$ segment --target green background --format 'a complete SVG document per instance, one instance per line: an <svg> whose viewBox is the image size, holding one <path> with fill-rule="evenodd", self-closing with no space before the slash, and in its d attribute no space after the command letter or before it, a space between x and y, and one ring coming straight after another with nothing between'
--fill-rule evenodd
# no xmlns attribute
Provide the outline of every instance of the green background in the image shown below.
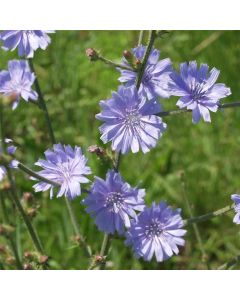
<svg viewBox="0 0 240 300"><path fill-rule="evenodd" d="M181 174L185 173L186 192L192 207L194 215L200 215L231 204L230 195L240 191L239 157L240 139L239 131L240 107L211 113L212 124L202 122L196 125L192 125L191 114L185 114L163 118L169 127L154 149L147 154L127 154L122 159L120 169L123 178L134 186L138 185L146 190L146 204L164 199L172 206L182 208L184 219L189 217L183 194ZM123 50L136 46L139 32L135 31L58 31L52 36L52 42L46 51L40 50L35 52L34 61L36 72L47 103L57 141L65 144L80 145L88 158L94 175L104 177L108 168L94 155L87 152L89 145L97 144L110 149L110 144L102 145L98 129L100 122L95 119L95 114L99 112L99 100L110 98L111 92L117 89L119 73L114 69L100 62L90 62L85 54L85 48L92 47L99 50L104 57L120 62ZM221 102L225 103L240 100L240 82L239 78L240 62L240 33L236 31L217 32L209 31L173 31L155 42L155 47L161 50L161 58L170 57L175 67L185 61L195 60L199 63L206 63L221 70L219 81L230 87L233 94ZM88 267L89 261L82 250L75 246L71 239L73 233L64 199L49 199L49 192L34 194L34 201L40 205L37 216L33 220L47 254L51 257L50 267L54 269L84 269ZM46 149L51 147L42 112L34 105L22 101L15 111L5 107L5 134L19 144L17 157L28 166L37 170L33 165ZM206 265L202 260L202 255L192 227L188 227L185 247L181 249L180 255L173 257L164 263L146 262L134 258L131 250L125 246L123 239L113 239L107 265L107 269L205 269ZM239 254L240 244L239 226L232 224L233 212L198 225L210 268L215 269ZM85 212L81 201L83 195L72 202L81 231L97 255L100 249L103 233L98 231L93 221ZM10 201L6 198L10 219L16 224L17 238L21 256L26 251L33 251L33 246L23 223L13 211ZM33 192L32 183L24 174L19 171L15 173L20 195L27 191ZM0 55L0 69L7 69L7 60L17 58L17 52L5 52L1 50ZM165 109L175 109L177 98L173 97L168 100L161 101ZM0 243L5 244L6 240L0 237ZM148 33L144 33L144 44ZM9 264L8 268L15 268Z"/></svg>

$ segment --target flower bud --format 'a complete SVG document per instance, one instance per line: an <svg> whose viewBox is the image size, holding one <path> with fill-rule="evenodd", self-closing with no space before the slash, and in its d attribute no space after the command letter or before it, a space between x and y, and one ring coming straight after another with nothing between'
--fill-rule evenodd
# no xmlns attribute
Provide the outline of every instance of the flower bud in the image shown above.
<svg viewBox="0 0 240 300"><path fill-rule="evenodd" d="M1 253L5 254L7 251L6 247L4 245L0 245L0 253Z"/></svg>
<svg viewBox="0 0 240 300"><path fill-rule="evenodd" d="M26 270L33 270L33 266L29 263L27 263L23 265L23 269Z"/></svg>
<svg viewBox="0 0 240 300"><path fill-rule="evenodd" d="M95 153L97 156L102 157L105 153L104 149L96 145L92 145L88 147L88 151L91 153Z"/></svg>
<svg viewBox="0 0 240 300"><path fill-rule="evenodd" d="M25 252L24 253L24 258L30 260L32 260L34 256L31 252L27 251Z"/></svg>
<svg viewBox="0 0 240 300"><path fill-rule="evenodd" d="M15 263L15 258L12 256L8 256L6 259L6 263L10 265L16 264Z"/></svg>
<svg viewBox="0 0 240 300"><path fill-rule="evenodd" d="M92 48L88 48L87 50L86 48L86 54L89 59L91 60L89 61L97 61L99 57L99 56L96 50Z"/></svg>
<svg viewBox="0 0 240 300"><path fill-rule="evenodd" d="M124 56L127 61L128 59L128 61L132 59L133 55L132 54L129 50L124 50L123 52L123 56Z"/></svg>
<svg viewBox="0 0 240 300"><path fill-rule="evenodd" d="M39 258L39 263L42 264L46 264L48 262L49 258L49 257L45 255L41 255Z"/></svg>
<svg viewBox="0 0 240 300"><path fill-rule="evenodd" d="M32 202L33 198L33 197L32 193L28 192L24 192L23 195L23 200L27 202L28 204L28 202Z"/></svg>

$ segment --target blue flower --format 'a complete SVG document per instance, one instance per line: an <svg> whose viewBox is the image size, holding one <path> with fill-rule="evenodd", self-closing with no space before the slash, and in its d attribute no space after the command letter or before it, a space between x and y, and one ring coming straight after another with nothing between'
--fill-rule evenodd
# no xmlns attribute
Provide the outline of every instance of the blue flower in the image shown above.
<svg viewBox="0 0 240 300"><path fill-rule="evenodd" d="M8 71L0 71L0 92L9 97L13 100L13 104L12 108L15 109L18 105L21 97L26 101L33 100L37 100L38 96L36 92L31 89L35 79L35 75L31 71L29 67L28 62L24 60L13 60L8 62Z"/></svg>
<svg viewBox="0 0 240 300"><path fill-rule="evenodd" d="M201 117L207 122L211 122L211 119L209 111L216 112L219 106L219 100L232 94L230 88L226 87L225 84L215 83L219 75L220 71L214 68L209 72L209 68L207 64L201 64L198 70L196 61L192 61L188 63L190 64L184 63L180 64L180 74L173 72L170 76L172 80L169 83L169 89L171 90L171 94L177 96L182 97L178 100L177 105L181 108L185 108L192 110L192 119L193 123L198 123Z"/></svg>
<svg viewBox="0 0 240 300"><path fill-rule="evenodd" d="M144 202L145 190L143 189L132 188L129 184L123 181L119 173L111 170L107 173L105 181L99 177L95 177L95 181L87 198L82 202L87 206L86 210L91 216L95 218L95 222L100 231L113 234L116 230L119 234L123 234L125 227L130 227L130 218L136 218L136 211L142 211L144 207Z"/></svg>
<svg viewBox="0 0 240 300"><path fill-rule="evenodd" d="M95 116L97 119L103 121L104 123L100 128L100 132L102 133L101 140L105 143L112 141L112 149L123 153L124 154L131 150L134 154L141 149L144 153L148 152L151 148L155 147L158 140L166 129L166 124L162 122L162 119L154 114L161 111L160 104L154 99L147 100L147 99L139 95L135 87L129 87L127 88L120 86L118 92L112 92L112 98L105 101L100 101L100 105L103 111Z"/></svg>
<svg viewBox="0 0 240 300"><path fill-rule="evenodd" d="M137 258L142 257L145 261L150 261L155 254L157 261L160 262L169 258L174 254L178 254L179 252L178 246L183 246L185 242L182 236L186 234L186 230L181 229L184 224L180 214L181 210L180 209L174 210L169 207L164 201L157 205L154 202L150 208L146 207L143 212L139 214L137 219L131 221L131 225L127 233L126 245L131 246Z"/></svg>
<svg viewBox="0 0 240 300"><path fill-rule="evenodd" d="M172 64L169 58L159 60L160 53L157 49L152 49L147 62L144 72L141 84L139 90L140 94L150 99L154 97L159 96L162 98L169 98L170 94L168 88L169 76L172 71ZM132 70L126 70L118 68L121 74L119 81L127 86L132 86L136 84L137 73L134 69ZM133 55L136 60L141 62L144 56L146 50L146 46L139 46L131 50ZM130 68L132 68L131 66L125 58L122 59L122 64Z"/></svg>
<svg viewBox="0 0 240 300"><path fill-rule="evenodd" d="M0 34L0 39L3 43L3 47L1 47L5 50L15 50L18 46L18 54L21 58L22 57L32 58L34 54L34 51L40 48L44 50L46 49L51 40L49 36L46 34L50 33L54 33L54 31L50 30L44 30L46 31L38 30L8 30L6 31L2 31Z"/></svg>
<svg viewBox="0 0 240 300"><path fill-rule="evenodd" d="M234 207L236 214L233 220L234 223L239 224L240 224L240 195L236 194L232 194L234 195L231 195L231 200L233 200L235 204L235 207Z"/></svg>
<svg viewBox="0 0 240 300"><path fill-rule="evenodd" d="M81 148L76 146L73 149L70 145L64 146L60 144L56 144L53 146L53 150L48 150L44 152L46 160L39 159L34 165L40 166L44 170L37 172L37 173L45 178L57 183L60 187L57 194L57 197L65 196L71 200L80 195L81 193L81 188L80 184L89 182L89 180L84 176L92 173L90 169L87 165L86 167L87 160L82 153ZM52 198L53 194L54 185L41 181L33 186L36 192L43 191L50 189L50 198Z"/></svg>

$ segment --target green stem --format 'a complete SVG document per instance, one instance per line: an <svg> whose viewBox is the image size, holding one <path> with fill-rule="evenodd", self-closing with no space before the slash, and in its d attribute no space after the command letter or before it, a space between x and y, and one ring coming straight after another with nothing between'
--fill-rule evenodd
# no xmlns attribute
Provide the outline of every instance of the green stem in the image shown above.
<svg viewBox="0 0 240 300"><path fill-rule="evenodd" d="M141 64L139 69L137 78L136 82L136 86L138 90L139 89L144 73L147 62L153 46L156 36L156 32L157 31L153 30L149 32L149 37L145 53Z"/></svg>
<svg viewBox="0 0 240 300"><path fill-rule="evenodd" d="M184 113L191 112L193 111L191 110L189 110L185 108L181 109L180 109L165 111L161 112L157 114L158 116L163 117L168 116L172 116ZM240 101L236 101L236 102L227 103L223 104L220 104L218 105L220 109L224 109L228 108L239 107L240 105Z"/></svg>
<svg viewBox="0 0 240 300"><path fill-rule="evenodd" d="M235 258L228 262L222 265L217 269L219 270L224 270L233 269L238 263L239 265L240 259L240 255L236 256Z"/></svg>
<svg viewBox="0 0 240 300"><path fill-rule="evenodd" d="M31 176L32 177L44 182L50 184L54 186L59 186L61 185L57 183L44 177L33 171L29 168L23 164L19 162L18 165L18 169L22 170L25 173Z"/></svg>
<svg viewBox="0 0 240 300"><path fill-rule="evenodd" d="M10 187L11 185L10 192L11 194L14 202L18 210L24 221L29 233L32 240L37 250L38 251L43 254L43 249L36 233L30 220L26 214L22 206L18 197L18 195L14 178L8 165L6 165L7 175L10 182ZM0 107L0 116L1 122L0 120L1 132L2 136L1 137L3 145L3 149L4 149L4 145L5 135L4 130L3 111L3 107Z"/></svg>
<svg viewBox="0 0 240 300"><path fill-rule="evenodd" d="M184 220L184 225L186 226L194 223L198 223L206 221L211 219L220 215L222 215L234 209L235 205L233 204L234 205L229 205L213 212L208 213L203 215L191 218Z"/></svg>
<svg viewBox="0 0 240 300"><path fill-rule="evenodd" d="M121 158L121 152L117 152L116 155L115 161L115 165L114 168L116 172L118 172L120 164Z"/></svg>
<svg viewBox="0 0 240 300"><path fill-rule="evenodd" d="M141 46L142 44L144 32L144 30L141 30L139 34L138 42L138 46Z"/></svg>
<svg viewBox="0 0 240 300"><path fill-rule="evenodd" d="M103 57L104 56L98 55L98 60L102 61L103 62L108 65L109 65L115 68L119 68L131 71L135 71L132 68L121 64L115 63L112 61Z"/></svg>
<svg viewBox="0 0 240 300"><path fill-rule="evenodd" d="M51 122L46 104L45 100L44 99L43 94L40 87L37 76L35 80L35 85L36 91L38 94L38 99L40 107L43 110L47 126L50 138L52 144L55 144L56 142L54 134L52 127ZM36 74L32 59L29 59L30 69L31 67L32 73L33 71L36 76Z"/></svg>
<svg viewBox="0 0 240 300"><path fill-rule="evenodd" d="M80 233L79 229L74 212L71 205L70 201L65 197L65 201L70 217L73 228L76 236L78 236L78 237L80 241L80 245L83 245L86 255L91 258L92 256L92 251L90 246L86 243L84 238L83 237Z"/></svg>
<svg viewBox="0 0 240 300"><path fill-rule="evenodd" d="M19 255L18 247L17 246L17 242L16 244L14 238L11 233L8 237L9 242L11 247L16 261L16 265L19 270L22 270L23 268ZM0 192L1 205L2 209L4 222L8 222L6 223L10 224L10 221L8 215L8 211L7 213L5 202L2 193Z"/></svg>
<svg viewBox="0 0 240 300"><path fill-rule="evenodd" d="M202 262L205 263L206 263L207 268L210 269L210 267L206 259L207 257L203 243L201 236L200 231L198 227L197 223L194 223L192 224L195 235L199 245L200 250L202 254ZM183 197L185 201L189 213L191 220L194 216L193 215L193 211L188 197L186 187L185 176L183 173L182 180L182 185Z"/></svg>
<svg viewBox="0 0 240 300"><path fill-rule="evenodd" d="M9 180L11 185L11 191L12 197L16 206L17 207L19 212L22 217L27 228L30 236L37 251L41 253L41 254L45 254L44 253L42 246L35 230L30 220L26 214L19 200L14 179L11 173L11 171L7 166L7 171Z"/></svg>

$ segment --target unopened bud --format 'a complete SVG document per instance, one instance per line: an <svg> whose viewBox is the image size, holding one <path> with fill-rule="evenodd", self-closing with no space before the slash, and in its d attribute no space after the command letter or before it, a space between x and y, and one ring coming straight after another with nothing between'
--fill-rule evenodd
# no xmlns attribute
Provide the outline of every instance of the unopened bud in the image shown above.
<svg viewBox="0 0 240 300"><path fill-rule="evenodd" d="M23 269L26 270L33 270L33 266L31 264L27 263L23 265Z"/></svg>
<svg viewBox="0 0 240 300"><path fill-rule="evenodd" d="M102 157L105 153L104 149L96 145L92 145L88 147L88 151L91 153L95 153L97 156Z"/></svg>
<svg viewBox="0 0 240 300"><path fill-rule="evenodd" d="M123 52L123 56L124 56L127 61L128 59L128 61L132 59L132 57L133 57L131 52L128 50L124 50Z"/></svg>
<svg viewBox="0 0 240 300"><path fill-rule="evenodd" d="M7 251L5 246L4 245L0 245L0 253L6 253L6 251Z"/></svg>
<svg viewBox="0 0 240 300"><path fill-rule="evenodd" d="M8 256L6 259L6 263L10 265L16 264L15 263L15 258L12 256Z"/></svg>
<svg viewBox="0 0 240 300"><path fill-rule="evenodd" d="M32 193L28 192L24 192L23 197L23 199L27 202L31 202L33 200L33 196Z"/></svg>
<svg viewBox="0 0 240 300"><path fill-rule="evenodd" d="M99 56L96 50L92 48L88 48L87 50L86 48L86 53L87 57L91 60L89 61L94 61L98 60Z"/></svg>
<svg viewBox="0 0 240 300"><path fill-rule="evenodd" d="M141 64L141 60L137 59L135 62L135 65L138 66Z"/></svg>
<svg viewBox="0 0 240 300"><path fill-rule="evenodd" d="M45 255L41 255L43 256L40 256L39 261L40 264L46 264L48 262L49 258L49 257Z"/></svg>
<svg viewBox="0 0 240 300"><path fill-rule="evenodd" d="M24 258L30 260L32 260L34 255L32 253L28 251L27 250L24 254Z"/></svg>
<svg viewBox="0 0 240 300"><path fill-rule="evenodd" d="M106 257L106 256L97 255L96 254L94 258L96 263L102 263L100 264L105 263Z"/></svg>

